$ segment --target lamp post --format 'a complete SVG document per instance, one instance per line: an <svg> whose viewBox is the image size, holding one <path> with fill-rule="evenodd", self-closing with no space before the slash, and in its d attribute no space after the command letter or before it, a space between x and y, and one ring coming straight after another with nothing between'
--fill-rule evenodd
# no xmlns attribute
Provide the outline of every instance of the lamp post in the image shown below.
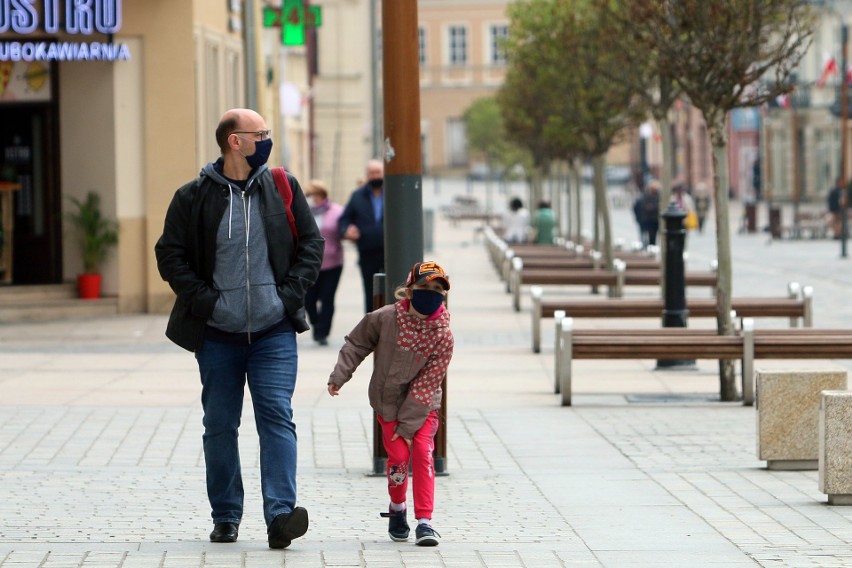
<svg viewBox="0 0 852 568"><path fill-rule="evenodd" d="M834 115L840 117L841 142L840 157L840 176L842 190L840 199L841 231L840 241L841 245L841 258L847 258L848 221L847 217L848 199L847 151L848 147L848 134L847 123L849 112L847 66L848 68L848 26L842 14L838 12L830 0L809 0L809 3L824 7L836 17L840 23L841 41L841 66L838 74L841 82L840 91L839 112Z"/></svg>
<svg viewBox="0 0 852 568"><path fill-rule="evenodd" d="M847 228L848 222L847 218L848 196L847 160L848 138L847 120L848 116L848 79L847 75L848 29L846 22L842 20L841 29L842 59L840 74L841 78L841 149L840 170L841 174L842 188L840 201L841 211L841 258L847 258Z"/></svg>

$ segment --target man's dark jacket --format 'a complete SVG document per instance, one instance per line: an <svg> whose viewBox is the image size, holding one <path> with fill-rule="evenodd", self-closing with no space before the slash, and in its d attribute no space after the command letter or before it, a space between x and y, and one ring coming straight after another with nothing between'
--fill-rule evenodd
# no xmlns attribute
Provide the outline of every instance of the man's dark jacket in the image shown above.
<svg viewBox="0 0 852 568"><path fill-rule="evenodd" d="M381 217L376 222L372 200L372 189L368 183L354 190L340 218L338 227L341 237L349 225L357 226L361 235L356 244L361 258L371 254L384 254L384 237L383 226L384 210Z"/></svg>
<svg viewBox="0 0 852 568"><path fill-rule="evenodd" d="M212 285L217 243L217 230L228 205L230 188L207 177L201 176L177 190L169 207L162 234L155 247L159 272L177 295L166 330L167 337L178 345L190 351L195 351L202 345L205 327L212 314L219 295ZM294 240L287 218L284 204L275 184L270 170L264 167L259 176L260 209L268 245L268 256L275 278L278 294L284 304L286 316L295 330L301 333L309 328L305 318L304 303L305 292L316 280L321 265L324 243L298 181L288 173L287 177L293 193L292 209L298 234L298 246L294 253Z"/></svg>

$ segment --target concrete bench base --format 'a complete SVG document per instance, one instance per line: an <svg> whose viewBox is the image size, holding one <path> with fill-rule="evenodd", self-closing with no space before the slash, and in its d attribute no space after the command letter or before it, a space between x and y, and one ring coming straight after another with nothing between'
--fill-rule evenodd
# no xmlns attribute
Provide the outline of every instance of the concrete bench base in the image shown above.
<svg viewBox="0 0 852 568"><path fill-rule="evenodd" d="M845 389L847 384L846 372L838 368L825 368L793 370L774 370L756 369L756 389L758 459L767 461L768 470L818 470L819 436L820 392L826 390Z"/></svg>
<svg viewBox="0 0 852 568"><path fill-rule="evenodd" d="M803 471L818 470L818 460L767 460L767 469L778 471Z"/></svg>
<svg viewBox="0 0 852 568"><path fill-rule="evenodd" d="M819 490L828 495L828 503L832 505L852 505L852 439L849 435L849 424L852 424L852 392L844 390L825 390L820 395L818 435L819 439Z"/></svg>

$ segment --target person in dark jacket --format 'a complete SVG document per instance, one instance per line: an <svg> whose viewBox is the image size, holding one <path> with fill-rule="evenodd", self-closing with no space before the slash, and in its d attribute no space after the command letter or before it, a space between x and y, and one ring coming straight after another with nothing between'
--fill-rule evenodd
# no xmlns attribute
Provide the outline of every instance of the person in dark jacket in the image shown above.
<svg viewBox="0 0 852 568"><path fill-rule="evenodd" d="M383 187L384 166L380 160L369 160L366 170L366 183L353 191L339 221L339 230L342 238L356 242L359 255L359 265L362 277L365 300L365 312L372 311L373 282L373 274L384 272Z"/></svg>
<svg viewBox="0 0 852 568"><path fill-rule="evenodd" d="M296 435L291 403L297 372L296 332L308 330L303 303L306 291L318 277L323 254L323 241L297 179L286 173L293 196L291 207L296 229L290 227L284 202L266 162L273 144L264 119L252 109L231 109L224 114L215 132L222 157L204 167L198 177L177 190L169 206L162 235L154 247L160 274L177 295L165 333L176 344L194 353L200 369L204 432L203 441L208 495L214 527L209 539L213 542L236 542L243 513L243 491L238 444L238 435L246 381L250 390L260 444L260 466L263 507L270 548L284 548L308 530L307 510L296 506Z"/></svg>

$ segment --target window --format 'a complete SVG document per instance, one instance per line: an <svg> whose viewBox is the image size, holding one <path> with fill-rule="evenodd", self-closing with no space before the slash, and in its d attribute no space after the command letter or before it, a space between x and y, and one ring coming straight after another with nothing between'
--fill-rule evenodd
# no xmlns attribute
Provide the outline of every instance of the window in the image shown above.
<svg viewBox="0 0 852 568"><path fill-rule="evenodd" d="M459 66L467 64L467 28L463 26L450 26L448 30L449 48L449 65Z"/></svg>
<svg viewBox="0 0 852 568"><path fill-rule="evenodd" d="M498 25L491 25L489 32L490 44L489 42L490 52L490 63L493 65L504 65L507 63L506 52L504 45L505 40L508 38L508 26L504 24Z"/></svg>
<svg viewBox="0 0 852 568"><path fill-rule="evenodd" d="M463 166L467 165L467 145L465 123L462 118L448 118L446 124L446 144L447 166Z"/></svg>
<svg viewBox="0 0 852 568"><path fill-rule="evenodd" d="M424 27L420 26L418 30L419 57L419 62L420 66L425 66L426 62L426 31Z"/></svg>

